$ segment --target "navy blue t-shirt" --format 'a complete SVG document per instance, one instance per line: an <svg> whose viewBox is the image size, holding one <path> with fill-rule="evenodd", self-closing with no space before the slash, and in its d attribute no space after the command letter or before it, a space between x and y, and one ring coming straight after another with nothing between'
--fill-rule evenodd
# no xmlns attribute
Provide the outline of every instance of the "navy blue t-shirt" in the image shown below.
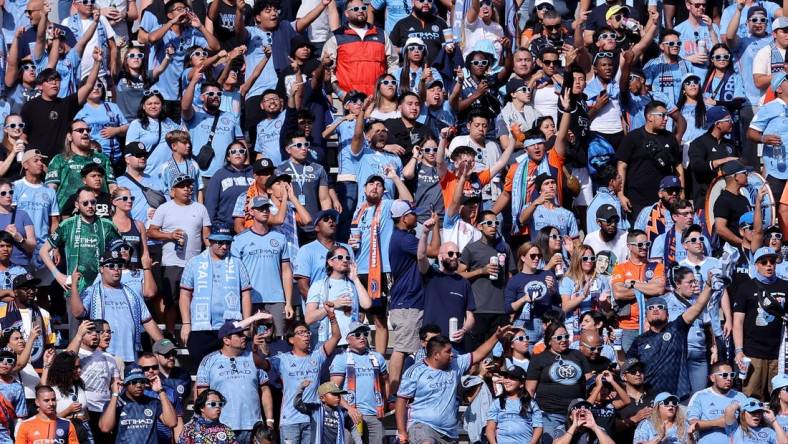
<svg viewBox="0 0 788 444"><path fill-rule="evenodd" d="M117 437L116 442L124 442L140 444L158 444L156 425L158 419L162 412L160 400L146 396L142 397L139 402L132 401L124 394L118 399L117 410L118 419L117 424Z"/></svg>
<svg viewBox="0 0 788 444"><path fill-rule="evenodd" d="M158 417L156 419L156 427L159 444L171 444L173 437L173 430L160 421ZM163 388L168 399L173 406L177 415L182 417L184 414L184 408L179 397L173 388L163 384ZM158 399L157 393L152 390L145 389L144 395L153 399Z"/></svg>
<svg viewBox="0 0 788 444"><path fill-rule="evenodd" d="M558 280L552 271L538 270L535 274L518 273L509 280L504 291L504 311L508 314L513 312L511 304L522 297L527 293L533 302L522 307L515 315L515 320L527 321L534 319L539 319L543 313L549 310L554 306L560 307L560 296L558 292ZM553 278L554 284L552 288L547 285L546 278L549 276Z"/></svg>
<svg viewBox="0 0 788 444"><path fill-rule="evenodd" d="M190 374L186 371L179 367L174 367L168 377L166 377L160 373L160 379L163 386L168 387L174 390L177 398L179 399L181 405L185 405L184 400L191 392L192 383Z"/></svg>
<svg viewBox="0 0 788 444"><path fill-rule="evenodd" d="M686 375L681 375L682 370L686 372L686 366L681 366L687 357L687 336L690 326L684 321L683 317L679 317L669 323L662 332L656 333L650 330L638 336L633 343L627 353L627 358L637 358L645 365L646 373L646 383L650 386L653 393L668 392L674 394L682 399L689 395L690 387L683 382L687 381Z"/></svg>
<svg viewBox="0 0 788 444"><path fill-rule="evenodd" d="M458 319L458 327L462 327L466 311L474 311L476 307L472 288L469 281L456 273L448 274L431 267L424 276L424 312L422 325L433 324L440 326L443 335L448 337L449 331L449 319L453 317Z"/></svg>
<svg viewBox="0 0 788 444"><path fill-rule="evenodd" d="M418 267L416 254L418 245L418 240L413 234L395 227L392 232L389 244L389 260L394 283L390 291L389 309L406 309L413 308L424 309L424 295L421 277Z"/></svg>

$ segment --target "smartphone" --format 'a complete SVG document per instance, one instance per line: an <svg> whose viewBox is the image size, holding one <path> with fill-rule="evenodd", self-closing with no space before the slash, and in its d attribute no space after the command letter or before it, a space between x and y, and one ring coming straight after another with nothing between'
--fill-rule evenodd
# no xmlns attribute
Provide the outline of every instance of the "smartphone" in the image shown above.
<svg viewBox="0 0 788 444"><path fill-rule="evenodd" d="M266 333L268 329L266 325L265 324L261 324L257 326L256 331L256 335L262 335Z"/></svg>

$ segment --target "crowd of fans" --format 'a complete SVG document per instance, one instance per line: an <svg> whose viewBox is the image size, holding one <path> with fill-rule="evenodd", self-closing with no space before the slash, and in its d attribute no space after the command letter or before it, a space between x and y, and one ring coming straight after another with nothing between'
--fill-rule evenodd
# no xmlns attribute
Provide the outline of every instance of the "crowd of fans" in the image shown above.
<svg viewBox="0 0 788 444"><path fill-rule="evenodd" d="M0 120L0 444L113 443L449 444L788 443L788 243L788 81L788 2L741 0L281 0L0 0Z"/></svg>

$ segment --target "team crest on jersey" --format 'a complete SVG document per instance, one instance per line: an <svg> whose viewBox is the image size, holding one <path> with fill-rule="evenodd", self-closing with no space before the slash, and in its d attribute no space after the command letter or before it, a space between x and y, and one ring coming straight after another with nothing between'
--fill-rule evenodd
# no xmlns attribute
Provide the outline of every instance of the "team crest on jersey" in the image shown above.
<svg viewBox="0 0 788 444"><path fill-rule="evenodd" d="M59 438L60 437L64 436L64 430L59 428L57 429L56 430L56 434Z"/></svg>
<svg viewBox="0 0 788 444"><path fill-rule="evenodd" d="M274 248L278 248L280 246L279 242L275 239L271 239L270 242L270 246Z"/></svg>
<svg viewBox="0 0 788 444"><path fill-rule="evenodd" d="M221 441L223 441L227 439L227 436L225 432L219 432L218 434L217 432L216 438Z"/></svg>
<svg viewBox="0 0 788 444"><path fill-rule="evenodd" d="M654 276L654 271L652 270L647 270L645 274L646 279L652 279Z"/></svg>
<svg viewBox="0 0 788 444"><path fill-rule="evenodd" d="M153 415L153 411L150 409L145 409L144 412L145 416L151 416Z"/></svg>
<svg viewBox="0 0 788 444"><path fill-rule="evenodd" d="M179 385L176 387L176 391L180 394L183 394L185 390L184 386L183 385Z"/></svg>
<svg viewBox="0 0 788 444"><path fill-rule="evenodd" d="M549 372L551 379L556 382L563 385L573 385L577 383L582 375L582 369L575 363L571 361L566 361L561 359L551 365Z"/></svg>
<svg viewBox="0 0 788 444"><path fill-rule="evenodd" d="M662 339L667 342L668 341L670 341L672 337L672 335L670 332L666 332L662 335Z"/></svg>

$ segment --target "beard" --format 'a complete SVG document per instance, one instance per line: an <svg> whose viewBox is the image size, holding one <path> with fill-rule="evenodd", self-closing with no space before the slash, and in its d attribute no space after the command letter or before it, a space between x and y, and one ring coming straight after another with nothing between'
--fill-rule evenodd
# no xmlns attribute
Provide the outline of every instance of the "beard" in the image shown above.
<svg viewBox="0 0 788 444"><path fill-rule="evenodd" d="M418 8L414 8L413 11L416 16L421 19L428 19L432 17L432 15L431 11L424 12L422 9Z"/></svg>
<svg viewBox="0 0 788 444"><path fill-rule="evenodd" d="M649 321L649 324L654 327L658 329L660 329L666 326L668 322L667 319L654 319L656 320Z"/></svg>
<svg viewBox="0 0 788 444"><path fill-rule="evenodd" d="M453 260L443 260L442 259L441 264L444 270L448 272L454 272L458 269L458 265L457 261Z"/></svg>
<svg viewBox="0 0 788 444"><path fill-rule="evenodd" d="M608 233L607 231L602 229L601 231L600 229L600 236L603 241L607 242L611 241L616 237L617 233L617 229L612 232L613 233Z"/></svg>

